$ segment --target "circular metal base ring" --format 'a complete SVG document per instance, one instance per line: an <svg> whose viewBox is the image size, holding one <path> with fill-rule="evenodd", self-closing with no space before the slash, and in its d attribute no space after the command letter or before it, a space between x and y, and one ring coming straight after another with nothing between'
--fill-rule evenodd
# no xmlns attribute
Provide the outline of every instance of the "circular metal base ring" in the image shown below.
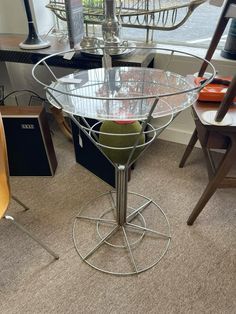
<svg viewBox="0 0 236 314"><path fill-rule="evenodd" d="M144 230L141 234L139 238L131 243L130 244L131 247L133 247L139 243L142 239L144 236L146 231ZM127 245L118 245L112 244L112 243L108 241L105 241L103 242L113 247L120 248L127 248ZM142 214L140 212L138 215L138 218L140 218L141 225L145 228L146 228L146 223L144 218ZM101 222L98 221L97 224L97 232L101 240L103 239L103 237L99 229L100 226L101 228ZM111 211L112 211L112 207L111 209L104 212L100 217L101 218L103 218L105 215L107 213Z"/></svg>
<svg viewBox="0 0 236 314"><path fill-rule="evenodd" d="M128 201L130 210L127 214L126 222L122 227L117 224L114 212L110 206L115 192L101 194L98 198L91 200L75 219L73 229L73 238L75 247L78 254L82 260L95 269L105 273L117 275L129 275L138 274L154 267L164 256L168 249L171 240L169 223L167 218L161 207L151 199L138 193L128 192ZM104 224L106 229L102 230ZM109 209L104 210L104 206ZM101 205L101 210L98 206Z"/></svg>

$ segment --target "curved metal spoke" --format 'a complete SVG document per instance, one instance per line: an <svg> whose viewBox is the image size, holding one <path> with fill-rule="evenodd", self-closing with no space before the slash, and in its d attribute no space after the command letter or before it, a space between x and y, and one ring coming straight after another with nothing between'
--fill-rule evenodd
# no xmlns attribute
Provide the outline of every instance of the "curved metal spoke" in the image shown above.
<svg viewBox="0 0 236 314"><path fill-rule="evenodd" d="M151 198L149 201L142 205L137 209L133 212L127 216L126 221L129 222L130 222L139 214L147 207L152 203L152 202Z"/></svg>
<svg viewBox="0 0 236 314"><path fill-rule="evenodd" d="M88 259L95 251L96 253L96 250L100 248L105 242L106 241L117 232L120 227L121 226L117 226L113 229L102 239L101 240L92 250L87 253L87 255L83 257L84 260Z"/></svg>
<svg viewBox="0 0 236 314"><path fill-rule="evenodd" d="M131 260L133 264L135 272L138 273L138 269L136 264L134 258L130 245L129 240L128 242L128 238L124 227L123 225L122 228L124 235L125 240L129 251Z"/></svg>
<svg viewBox="0 0 236 314"><path fill-rule="evenodd" d="M100 218L95 217L83 216L77 216L76 218L80 219L89 220L97 222L100 222L110 224L117 224L115 220L112 220Z"/></svg>
<svg viewBox="0 0 236 314"><path fill-rule="evenodd" d="M127 227L132 227L130 228L136 229L140 231L146 231L162 237L169 239L171 239L171 236L157 231L144 227L137 225L129 223L126 224Z"/></svg>
<svg viewBox="0 0 236 314"><path fill-rule="evenodd" d="M109 191L109 198L112 208L113 214L116 220L117 215L116 210L116 206L112 191Z"/></svg>

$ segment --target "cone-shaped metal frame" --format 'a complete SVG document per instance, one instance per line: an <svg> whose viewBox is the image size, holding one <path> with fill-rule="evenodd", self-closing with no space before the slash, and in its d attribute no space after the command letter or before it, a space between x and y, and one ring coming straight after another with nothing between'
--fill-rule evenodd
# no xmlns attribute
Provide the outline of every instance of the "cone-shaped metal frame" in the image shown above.
<svg viewBox="0 0 236 314"><path fill-rule="evenodd" d="M95 217L90 214L85 215L83 209L77 216L74 223L73 234L73 238L76 249L81 258L92 267L100 271L111 274L120 275L130 275L140 273L149 269L158 263L166 253L171 239L169 223L166 216L161 208L150 199L140 194L130 193L138 196L142 199L142 204L136 208L130 207L128 203L128 172L130 167L134 161L132 158L139 142L140 137L144 134L159 99L156 98L146 119L142 124L141 130L134 145L131 150L127 162L123 165L115 164L105 155L99 144L96 134L91 131L91 127L86 123L86 119L82 119L84 123L88 128L82 126L73 115L70 116L73 121L90 139L104 155L114 166L116 170L116 190L107 194L108 198L115 193L115 201L112 197L112 210L105 211L105 208L97 208ZM96 241L92 246L86 239L82 246L82 253L79 242L82 237L80 233L82 229L77 226L84 220L92 224L96 230ZM148 227L143 212L153 211L152 205L155 207L155 216L161 215L165 229L161 233L157 226ZM139 251L138 255L145 256L145 251L149 245L149 241L153 241L153 237L162 242L161 250L157 252L152 252L151 257L145 258L144 264L138 262L135 257ZM102 260L106 257L100 257L100 255L105 246L111 247L110 254L113 261L112 266L100 265ZM128 261L123 265L122 269L119 269L119 259L115 258L118 250L123 257L124 252L129 256ZM109 225L111 229L106 233L102 235L99 230L105 225ZM129 233L136 233L135 240L130 240ZM163 129L173 120L173 114L168 121L161 129ZM110 212L114 213L111 218L105 218ZM117 240L119 244L113 244L113 239ZM147 141L147 147L153 141ZM154 129L154 133L153 138L157 137ZM83 251L86 246L86 254ZM141 220L141 224L136 221Z"/></svg>
<svg viewBox="0 0 236 314"><path fill-rule="evenodd" d="M75 247L82 260L94 268L105 273L120 275L128 275L140 273L149 269L158 263L165 254L169 246L171 237L169 223L165 214L161 208L151 199L138 193L128 192L128 169L147 148L151 144L152 140L147 140L139 156L133 159L135 150L140 147L139 140L146 130L150 125L150 120L160 97L172 96L185 93L195 93L209 83L215 77L215 70L211 63L207 60L188 53L184 53L202 61L210 66L213 72L210 78L205 81L201 86L186 85L186 89L178 91L163 93L154 97L149 95L141 96L137 96L137 99L148 98L153 100L150 111L142 122L140 131L133 146L127 148L107 147L110 149L129 149L130 153L126 164L122 165L114 163L107 157L103 151L103 145L99 141L99 137L95 130L89 125L84 117L81 117L83 123L83 127L73 114L67 113L73 121L92 142L116 169L116 190L102 195L95 200L90 201L84 210L82 209L77 216L74 223L73 236ZM71 91L57 90L53 84L49 86L38 79L34 73L38 65L44 64L47 69L54 79L58 81L56 76L46 62L47 59L59 53L44 58L34 66L32 73L35 80L46 87L47 94L49 98L57 108L63 109L63 103L60 103L60 97L55 96L63 93L69 97L73 96ZM152 139L153 139L173 120L171 119L186 107L179 106L178 108L168 110L170 117L169 121L157 129L151 127ZM166 74L174 53L183 53L181 51L159 48L163 50L171 52L170 59L165 69ZM89 99L95 99L94 95L78 96ZM101 97L95 97L101 100L111 100L111 98ZM136 99L135 97L129 96L123 99ZM141 47L141 49L151 49L146 47ZM108 201L109 205L103 206ZM163 116L168 116L166 112ZM132 203L134 197L134 206Z"/></svg>

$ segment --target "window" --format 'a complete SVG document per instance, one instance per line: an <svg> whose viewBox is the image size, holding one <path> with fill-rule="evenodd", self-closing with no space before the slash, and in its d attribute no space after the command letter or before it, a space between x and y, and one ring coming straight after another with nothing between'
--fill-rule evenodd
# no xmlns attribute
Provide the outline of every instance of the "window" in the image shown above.
<svg viewBox="0 0 236 314"><path fill-rule="evenodd" d="M159 43L163 43L183 45L191 46L204 47L208 46L215 29L223 7L218 7L210 5L207 1L196 8L185 23L181 26L175 30L167 31L156 30L149 37L153 36L153 41ZM123 29L123 35L124 39L137 38L137 40L144 40L145 36L145 30L138 29ZM219 46L223 47L227 36L228 30L229 25L225 31L221 39ZM180 11L179 14L185 14Z"/></svg>
<svg viewBox="0 0 236 314"><path fill-rule="evenodd" d="M202 47L208 46L215 29L223 7L214 6L203 0L180 0L176 1L164 0L122 0L122 12L131 12L131 16L122 16L122 23L123 25L121 37L123 40L152 41L158 43L163 43ZM84 6L85 25L84 27L86 35L100 37L102 36L101 27L101 22L103 19L103 2L106 0L83 0ZM184 18L188 10L188 3L198 3L202 2L193 12L180 27L176 29L166 30L152 30L152 26L159 25L166 29L171 27L171 22L175 19L174 25L179 24ZM167 7L175 7L184 6L173 10L167 10L155 15L147 15L146 20L144 15L136 16L136 11L146 10L147 6L150 11L156 6ZM56 25L60 27L60 31L56 34L65 34L66 24L60 18ZM221 39L219 46L223 48L228 32L228 25ZM63 6L64 0L51 0L49 4ZM137 26L131 28L130 22ZM145 25L149 25L149 30L145 29ZM120 2L117 0L117 7ZM92 23L93 19L96 22Z"/></svg>

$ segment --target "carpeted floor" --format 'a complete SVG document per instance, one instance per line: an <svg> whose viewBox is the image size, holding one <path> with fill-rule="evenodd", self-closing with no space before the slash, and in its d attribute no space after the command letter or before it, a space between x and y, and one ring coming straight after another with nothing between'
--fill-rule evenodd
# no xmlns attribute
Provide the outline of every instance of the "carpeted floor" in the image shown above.
<svg viewBox="0 0 236 314"><path fill-rule="evenodd" d="M236 314L236 251L235 247L236 229L236 198L234 190L219 190L210 201L192 227L186 226L186 220L207 182L207 174L204 166L202 153L199 149L195 149L184 169L178 169L178 163L185 147L181 145L157 140L138 162L129 185L129 189L152 198L163 208L170 222L172 238L169 249L159 264L149 270L138 275L122 277L101 273L82 262L75 249L72 238L73 221L80 208L89 200L100 194L110 190L109 186L90 173L75 162L73 147L59 132L53 136L58 162L58 168L54 177L11 177L12 192L30 207L31 211L23 212L13 200L8 211L31 231L39 237L61 256L57 262L45 251L8 221L2 220L0 227L0 314L83 313L182 313L213 313Z"/></svg>

